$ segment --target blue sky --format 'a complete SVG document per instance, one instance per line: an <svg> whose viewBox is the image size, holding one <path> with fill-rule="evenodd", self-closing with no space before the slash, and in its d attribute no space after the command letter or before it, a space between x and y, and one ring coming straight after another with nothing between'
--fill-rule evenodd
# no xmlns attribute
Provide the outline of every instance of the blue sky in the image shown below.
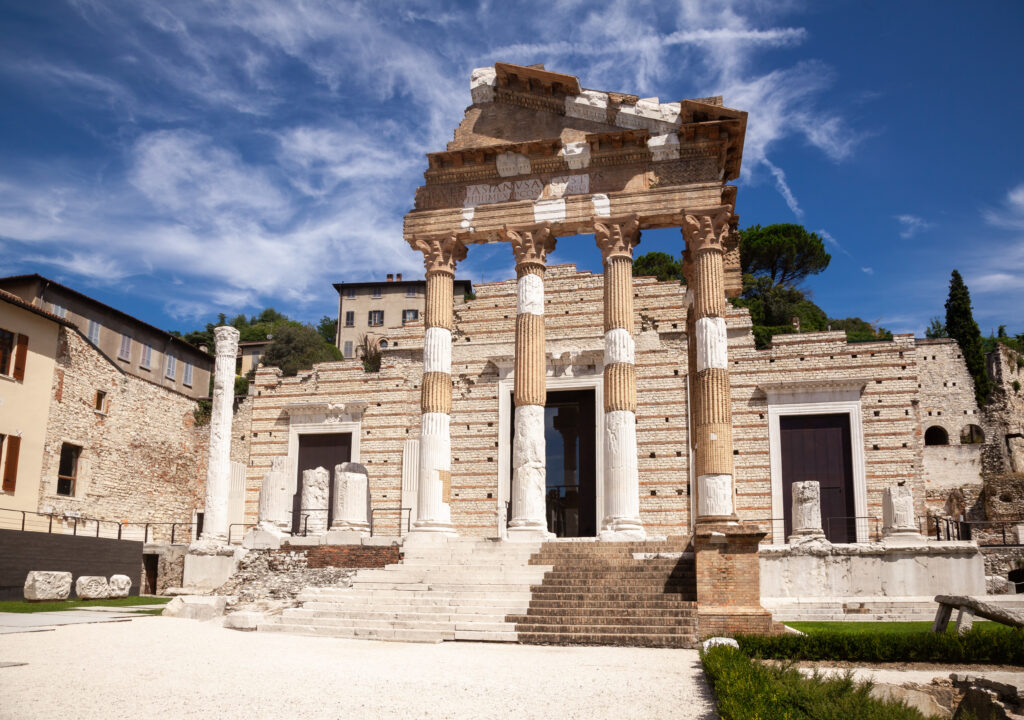
<svg viewBox="0 0 1024 720"><path fill-rule="evenodd" d="M921 333L929 317L942 314L950 270L959 268L968 284L983 333L1001 324L1024 333L1024 81L1024 4L1017 2L641 2L574 1L461 4L263 0L245 2L46 0L0 4L0 274L40 272L167 329L190 329L224 313L253 313L268 305L310 321L337 309L332 282L382 278L387 271L422 277L422 261L401 239L401 220L426 167L425 152L442 150L469 103L469 72L497 61L536 63L579 76L584 87L658 96L664 101L718 94L750 115L737 208L742 225L798 222L826 237L833 259L831 267L807 286L830 316L860 316L896 331ZM511 250L500 246L474 247L459 273L478 282L512 276ZM599 271L600 256L589 239L561 239L552 259ZM651 231L637 250L681 251L678 231Z"/></svg>

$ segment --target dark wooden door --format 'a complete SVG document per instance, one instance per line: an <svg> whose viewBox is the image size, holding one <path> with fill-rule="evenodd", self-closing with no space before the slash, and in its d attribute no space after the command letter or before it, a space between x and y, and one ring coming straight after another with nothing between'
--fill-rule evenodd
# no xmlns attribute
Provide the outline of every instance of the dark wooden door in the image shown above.
<svg viewBox="0 0 1024 720"><path fill-rule="evenodd" d="M786 537L792 532L792 486L793 482L816 481L820 483L822 524L829 540L835 543L856 542L856 528L853 489L851 439L848 414L780 416L783 497Z"/></svg>
<svg viewBox="0 0 1024 720"><path fill-rule="evenodd" d="M334 469L337 464L350 461L351 453L351 433L332 433L328 434L299 434L299 443L296 493L293 499L293 510L292 533L301 532L301 516L302 474L305 470L323 467L328 470L330 477L328 507L324 509L327 513L329 527L333 519L331 510L334 497Z"/></svg>

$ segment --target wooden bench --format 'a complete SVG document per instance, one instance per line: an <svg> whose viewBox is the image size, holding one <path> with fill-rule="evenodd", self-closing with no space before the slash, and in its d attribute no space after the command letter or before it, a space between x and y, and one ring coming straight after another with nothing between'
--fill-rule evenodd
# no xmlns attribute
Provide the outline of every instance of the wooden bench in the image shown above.
<svg viewBox="0 0 1024 720"><path fill-rule="evenodd" d="M953 610L957 610L956 630L960 634L966 633L971 629L975 616L1017 628L1024 628L1024 615L969 596L949 596L939 595L934 598L939 605L931 630L935 632L945 632Z"/></svg>

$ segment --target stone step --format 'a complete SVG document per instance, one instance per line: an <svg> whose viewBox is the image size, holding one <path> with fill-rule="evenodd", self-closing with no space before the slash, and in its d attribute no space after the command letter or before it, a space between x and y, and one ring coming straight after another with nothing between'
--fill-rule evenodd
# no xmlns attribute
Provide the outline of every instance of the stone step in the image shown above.
<svg viewBox="0 0 1024 720"><path fill-rule="evenodd" d="M278 632L325 637L365 639L392 641L437 643L447 640L455 640L455 630L441 632L429 630L396 629L380 628L327 627L313 625L282 623L274 624L259 624L258 631Z"/></svg>
<svg viewBox="0 0 1024 720"><path fill-rule="evenodd" d="M433 582L429 583L415 582L354 582L352 586L353 590L362 590L402 592L443 592L460 593L464 592L483 593L529 593L531 585L523 583L490 583L486 582L474 583L470 582L462 583L447 583Z"/></svg>
<svg viewBox="0 0 1024 720"><path fill-rule="evenodd" d="M687 618L695 616L697 607L682 607L662 608L636 607L623 604L618 604L613 606L605 607L570 605L559 607L538 607L531 605L528 610L524 610L522 616L531 618L583 616L597 619L609 617L679 618Z"/></svg>
<svg viewBox="0 0 1024 720"><path fill-rule="evenodd" d="M690 601L696 601L695 593L669 592L661 592L654 590L639 589L635 591L629 590L616 591L599 589L591 592L581 590L569 591L559 587L550 587L540 586L533 589L533 598L540 600L544 599L570 601L581 600L599 600L625 602L642 602L660 599Z"/></svg>
<svg viewBox="0 0 1024 720"><path fill-rule="evenodd" d="M436 621L417 619L396 619L392 620L343 618L330 618L283 615L280 623L322 628L348 628L386 631L391 630L415 630L447 633L459 630L473 630L483 632L516 632L515 624L502 621L485 622L466 619L454 621Z"/></svg>
<svg viewBox="0 0 1024 720"><path fill-rule="evenodd" d="M631 624L619 625L604 625L596 626L586 623L578 625L562 624L530 623L516 623L515 630L520 633L551 633L619 635L647 634L666 635L684 635L691 638L696 630L696 625L635 625Z"/></svg>
<svg viewBox="0 0 1024 720"><path fill-rule="evenodd" d="M548 629L556 630L563 626L585 627L600 631L613 627L627 627L635 631L639 628L651 628L650 632L655 632L654 628L672 627L695 631L697 626L696 616L675 618L667 617L619 616L597 617L585 614L572 614L552 616L520 615L508 615L506 621L516 624L518 630L525 631L543 626Z"/></svg>
<svg viewBox="0 0 1024 720"><path fill-rule="evenodd" d="M689 589L695 589L695 580L687 581L674 579L652 580L644 581L613 578L608 579L596 578L544 578L542 584L546 587L556 587L572 589L578 588L647 589L655 590L662 588L670 592L677 592Z"/></svg>
<svg viewBox="0 0 1024 720"><path fill-rule="evenodd" d="M386 611L382 610L366 611L324 610L309 608L293 608L285 611L281 616L288 621L297 621L301 619L323 619L328 620L347 619L355 621L376 621L382 623L393 621L411 621L461 623L467 622L492 623L506 623L508 615L493 613L455 613L420 611Z"/></svg>
<svg viewBox="0 0 1024 720"><path fill-rule="evenodd" d="M503 593L470 591L460 592L401 591L392 590L364 591L354 589L331 593L313 594L303 593L300 597L300 601L348 601L371 602L416 602L422 599L463 602L472 600L481 604L488 604L492 602L529 602L531 592Z"/></svg>
<svg viewBox="0 0 1024 720"><path fill-rule="evenodd" d="M692 635L641 633L600 633L588 632L574 633L552 632L537 632L525 633L517 630L518 642L525 644L582 645L628 646L645 647L684 648L693 647L696 643L696 638Z"/></svg>

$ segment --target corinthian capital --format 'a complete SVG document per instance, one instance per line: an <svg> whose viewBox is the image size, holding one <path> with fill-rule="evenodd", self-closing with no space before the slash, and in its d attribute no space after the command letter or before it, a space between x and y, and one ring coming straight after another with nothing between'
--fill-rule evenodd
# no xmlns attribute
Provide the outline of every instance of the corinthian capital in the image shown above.
<svg viewBox="0 0 1024 720"><path fill-rule="evenodd" d="M467 256L467 250L463 242L457 238L455 232L441 235L429 236L414 236L407 239L411 247L422 252L424 256L424 264L427 276L440 272L454 275L456 264Z"/></svg>
<svg viewBox="0 0 1024 720"><path fill-rule="evenodd" d="M632 249L637 245L640 239L639 223L637 214L604 218L599 221L595 221L595 236L596 242L602 253L602 258L605 263L615 257L624 257L631 260L633 255Z"/></svg>
<svg viewBox="0 0 1024 720"><path fill-rule="evenodd" d="M239 331L235 328L231 326L219 326L214 329L215 352L217 356L229 356L233 358L236 356L238 343L240 335Z"/></svg>
<svg viewBox="0 0 1024 720"><path fill-rule="evenodd" d="M550 222L521 226L505 226L501 233L512 245L517 268L530 265L539 266L544 266L546 262L546 255L554 250L556 238L551 232Z"/></svg>
<svg viewBox="0 0 1024 720"><path fill-rule="evenodd" d="M694 254L707 250L717 250L723 253L730 231L730 223L732 216L732 206L722 206L708 209L699 209L684 213L682 228L687 250Z"/></svg>

